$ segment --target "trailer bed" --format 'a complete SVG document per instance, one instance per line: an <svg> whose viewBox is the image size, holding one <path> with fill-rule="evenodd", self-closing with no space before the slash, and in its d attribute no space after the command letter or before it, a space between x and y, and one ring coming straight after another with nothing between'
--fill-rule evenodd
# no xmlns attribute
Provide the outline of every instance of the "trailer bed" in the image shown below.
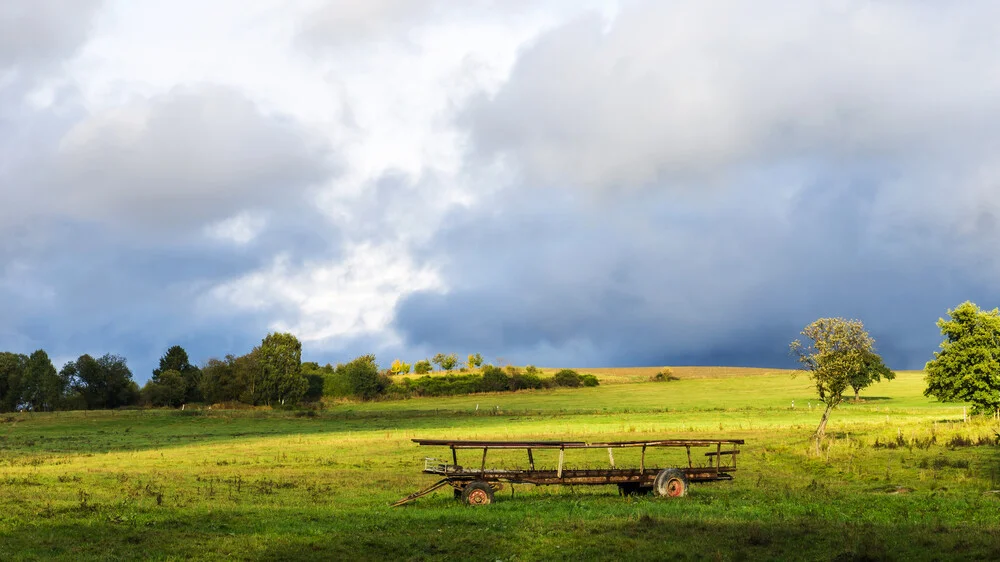
<svg viewBox="0 0 1000 562"><path fill-rule="evenodd" d="M470 489L476 505L493 502L492 490L499 489L501 483L543 485L618 485L621 493L638 493L654 489L658 495L678 496L686 494L688 482L704 482L732 480L740 445L744 444L743 439L669 439L588 443L581 441L505 441L412 439L417 445L447 447L451 450L452 463L441 462L437 459L425 459L424 473L439 476L440 480L430 486L396 502L394 506L403 505L446 485L455 488L455 495L470 504ZM564 463L565 451L578 449L608 449L609 468L594 469L565 468ZM647 467L645 462L647 448L680 447L686 450L687 466ZM489 468L486 464L488 450L525 449L529 468ZM615 467L613 449L641 447L640 467ZM533 450L555 449L560 452L557 468L536 468ZM478 468L458 464L457 450L482 449L482 455ZM708 448L703 457L708 461L706 466L695 466L692 449Z"/></svg>

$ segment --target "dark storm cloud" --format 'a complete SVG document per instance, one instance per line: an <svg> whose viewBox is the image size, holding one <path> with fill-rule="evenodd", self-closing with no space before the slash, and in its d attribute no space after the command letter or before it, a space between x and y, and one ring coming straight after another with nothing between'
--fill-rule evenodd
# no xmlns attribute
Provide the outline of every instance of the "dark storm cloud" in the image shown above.
<svg viewBox="0 0 1000 562"><path fill-rule="evenodd" d="M834 5L778 2L717 5L703 3L629 2L612 22L588 16L544 34L520 54L508 81L495 93L472 102L461 117L471 136L470 165L503 162L518 174L516 183L476 209L456 215L427 252L450 265L442 272L448 292L415 294L399 305L398 326L408 341L441 349L458 340L466 348L561 364L697 364L790 365L786 347L804 325L822 315L862 318L892 366L916 368L932 357L939 341L935 319L966 298L992 308L1000 297L991 279L1000 269L995 221L1000 200L1000 96L998 36L989 30L998 10L994 3L973 3L947 8L932 4L847 2Z"/></svg>
<svg viewBox="0 0 1000 562"><path fill-rule="evenodd" d="M804 325L821 315L863 318L889 363L898 368L917 368L930 357L939 340L934 322L946 309L969 297L992 303L1000 294L983 280L961 274L970 264L931 243L917 228L885 233L872 230L878 187L857 178L820 174L795 197L779 203L780 186L763 191L752 181L730 183L724 200L686 199L668 192L596 199L576 190L520 188L475 210L456 213L427 251L449 264L442 273L451 289L446 293L428 292L413 294L398 307L397 327L410 344L431 349L461 349L519 362L567 365L731 364L736 365L791 366L786 347Z"/></svg>
<svg viewBox="0 0 1000 562"><path fill-rule="evenodd" d="M109 352L126 354L139 381L145 380L160 353L174 343L186 344L194 361L213 355L247 352L267 331L268 325L285 311L265 310L250 312L224 309L202 296L215 285L267 266L279 254L294 263L307 259L334 258L339 251L339 231L310 204L311 187L336 173L332 153L314 132L285 117L265 114L241 92L223 87L204 85L176 88L169 93L96 114L86 113L70 88L58 90L51 105L36 108L23 97L25 89L2 92L11 103L2 110L7 127L0 129L0 144L7 158L0 167L0 192L6 205L0 211L0 307L4 312L0 348L26 353L40 347L61 358ZM213 223L249 212L260 222L246 241L206 236Z"/></svg>

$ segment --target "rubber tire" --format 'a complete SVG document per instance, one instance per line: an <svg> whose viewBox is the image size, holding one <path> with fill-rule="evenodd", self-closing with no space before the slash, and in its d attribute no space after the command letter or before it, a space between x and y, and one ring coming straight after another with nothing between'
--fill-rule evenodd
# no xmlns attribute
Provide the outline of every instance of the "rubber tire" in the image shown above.
<svg viewBox="0 0 1000 562"><path fill-rule="evenodd" d="M653 490L656 496L673 498L686 496L688 492L688 480L684 472L675 468L667 468L659 472L656 477L653 484Z"/></svg>
<svg viewBox="0 0 1000 562"><path fill-rule="evenodd" d="M473 506L486 505L493 503L494 499L494 493L492 487L486 481L474 481L465 486L462 491L462 500L464 504Z"/></svg>

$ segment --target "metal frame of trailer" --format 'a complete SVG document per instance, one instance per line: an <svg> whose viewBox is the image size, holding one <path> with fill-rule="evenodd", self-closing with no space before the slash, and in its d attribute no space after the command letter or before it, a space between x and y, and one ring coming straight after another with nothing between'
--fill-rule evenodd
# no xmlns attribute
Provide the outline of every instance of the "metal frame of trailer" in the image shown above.
<svg viewBox="0 0 1000 562"><path fill-rule="evenodd" d="M423 473L442 477L437 482L392 504L400 506L448 485L452 486L455 497L470 505L483 505L492 503L495 491L502 489L502 483L544 485L618 485L620 494L628 495L652 492L660 497L679 497L687 494L688 482L704 482L732 480L740 445L745 444L743 439L673 439L607 442L555 441L499 441L412 439L417 445L447 447L451 450L452 464L426 457ZM607 448L610 467L602 469L578 469L565 467L566 450ZM687 455L687 467L646 467L646 449L661 447L685 448ZM499 469L486 467L487 455L490 450L526 449L527 469ZM636 468L620 468L615 466L614 449L641 447L640 467ZM541 449L559 450L557 468L536 468L533 451ZM482 454L476 467L461 466L458 462L458 451L481 449ZM709 448L702 458L707 458L707 466L695 466L692 449Z"/></svg>

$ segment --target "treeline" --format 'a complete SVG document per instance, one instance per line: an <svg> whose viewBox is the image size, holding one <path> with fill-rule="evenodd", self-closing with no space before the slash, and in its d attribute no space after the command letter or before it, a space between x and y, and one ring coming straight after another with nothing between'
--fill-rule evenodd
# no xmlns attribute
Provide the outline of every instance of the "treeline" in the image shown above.
<svg viewBox="0 0 1000 562"><path fill-rule="evenodd" d="M182 346L171 346L162 357L148 382L140 389L123 357L111 354L95 358L85 354L67 363L58 372L44 349L29 356L0 351L0 411L40 411L119 408L124 407L179 407L186 404L211 404L263 406L288 406L319 401L325 396L366 400L420 396L439 396L565 387L598 386L596 376L565 369L547 378L534 365L524 368L484 365L480 354L471 354L463 366L454 354L437 354L433 359L416 362L416 373L433 372L432 364L438 365L446 374L413 378L398 376L410 372L411 365L395 360L390 369L381 370L374 355L364 355L346 363L321 366L313 362L301 363L301 342L289 333L270 333L247 354L210 359L201 367L193 365Z"/></svg>
<svg viewBox="0 0 1000 562"><path fill-rule="evenodd" d="M200 368L190 364L187 353L179 346L171 347L160 361L160 365L141 392L142 403L154 406L179 406L185 403L239 403L256 406L261 405L271 406L292 405L305 401L318 400L322 395L322 380L318 377L311 377L302 371L301 356L301 343L294 335L287 333L270 333L247 354L240 356L228 355L223 359L211 358Z"/></svg>
<svg viewBox="0 0 1000 562"><path fill-rule="evenodd" d="M0 411L7 412L21 410L46 411L81 409L105 409L137 404L140 398L140 391L123 357L107 354L96 359L86 354L65 364L58 372L45 350L37 350L29 356L7 352L0 352Z"/></svg>
<svg viewBox="0 0 1000 562"><path fill-rule="evenodd" d="M323 393L323 378L304 374L301 367L301 345L295 336L285 333L268 334L249 354L209 360L202 369L191 364L187 352L180 346L172 346L161 358L149 381L140 390L124 357L110 354L95 358L85 354L67 363L58 372L44 349L28 355L0 351L0 411L36 411L110 409L131 406L179 406L190 403L214 403L237 402L250 405L291 405L306 400L319 400Z"/></svg>
<svg viewBox="0 0 1000 562"><path fill-rule="evenodd" d="M303 371L309 376L322 378L322 391L325 396L340 398L352 397L367 400L381 398L401 398L417 396L442 396L564 387L598 386L599 382L595 376L566 369L560 371L551 377L544 377L539 369L530 365L522 369L511 366L502 368L487 364L481 367L478 373L452 373L414 378L392 376L400 373L398 369L380 370L373 355L365 355L345 364L320 366L315 363L303 363Z"/></svg>

